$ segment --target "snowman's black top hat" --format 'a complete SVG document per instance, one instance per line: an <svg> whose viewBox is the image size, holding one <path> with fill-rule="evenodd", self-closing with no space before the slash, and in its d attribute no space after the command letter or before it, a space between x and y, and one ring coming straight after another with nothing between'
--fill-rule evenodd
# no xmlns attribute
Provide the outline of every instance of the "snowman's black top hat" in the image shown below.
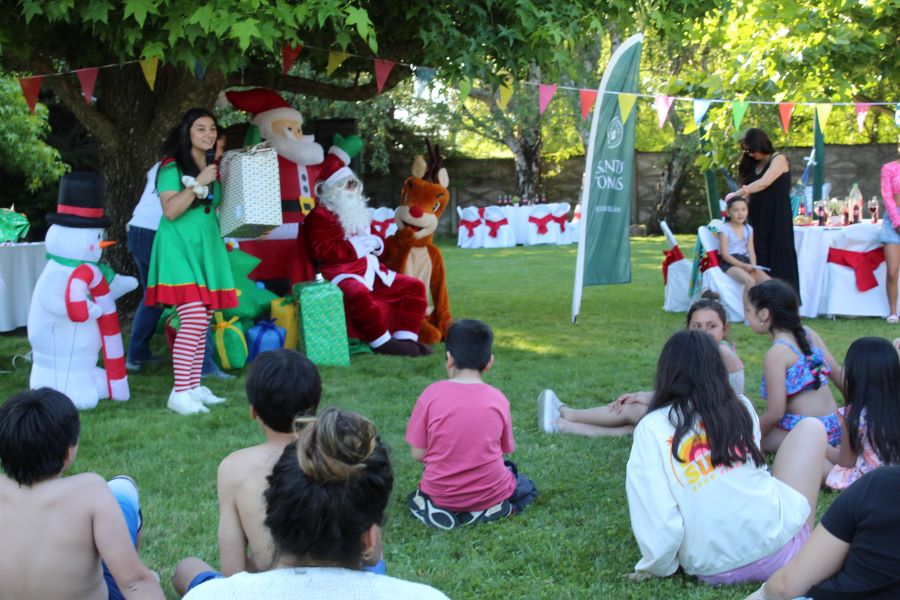
<svg viewBox="0 0 900 600"><path fill-rule="evenodd" d="M59 185L57 212L46 215L46 220L51 224L80 228L106 228L112 223L111 218L105 215L104 205L105 187L103 180L96 172L74 172L64 176Z"/></svg>

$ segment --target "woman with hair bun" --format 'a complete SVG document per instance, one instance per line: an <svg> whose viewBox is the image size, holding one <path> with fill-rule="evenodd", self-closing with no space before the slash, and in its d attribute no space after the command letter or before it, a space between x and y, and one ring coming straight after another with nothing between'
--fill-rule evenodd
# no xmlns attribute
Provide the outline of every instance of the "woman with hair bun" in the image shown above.
<svg viewBox="0 0 900 600"><path fill-rule="evenodd" d="M435 600L446 599L445 595L429 586L362 571L363 562L377 550L393 483L393 475L390 462L373 423L360 415L330 407L317 418L297 419L304 424L296 441L288 445L268 479L269 487L265 493L266 509L265 525L270 529L275 546L275 563L271 570L259 573L240 573L224 579L213 579L195 587L185 596L186 600L274 600L302 598L308 600L339 598L375 600Z"/></svg>

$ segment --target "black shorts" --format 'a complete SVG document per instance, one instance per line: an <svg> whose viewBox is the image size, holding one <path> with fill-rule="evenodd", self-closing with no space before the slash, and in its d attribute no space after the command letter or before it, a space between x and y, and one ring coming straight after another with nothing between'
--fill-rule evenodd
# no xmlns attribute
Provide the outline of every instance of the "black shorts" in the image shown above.
<svg viewBox="0 0 900 600"><path fill-rule="evenodd" d="M731 254L730 256L746 264L750 264L749 256L741 254ZM720 266L723 272L727 272L729 268L735 266L723 260L720 261Z"/></svg>

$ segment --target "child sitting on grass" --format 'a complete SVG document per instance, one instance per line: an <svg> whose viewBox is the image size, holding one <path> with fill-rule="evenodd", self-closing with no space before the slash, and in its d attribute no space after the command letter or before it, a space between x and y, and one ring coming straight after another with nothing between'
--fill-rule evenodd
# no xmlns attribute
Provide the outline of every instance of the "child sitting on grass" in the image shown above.
<svg viewBox="0 0 900 600"><path fill-rule="evenodd" d="M416 402L408 423L405 439L410 445L413 458L425 465L419 489L408 495L407 504L413 515L427 525L442 529L451 529L459 525L493 521L522 511L538 494L533 481L519 474L514 464L504 460L503 455L515 451L509 403L501 391L483 382L483 375L493 364L491 329L484 323L474 320L461 320L451 325L446 338L446 366L449 379L434 383L427 387Z"/></svg>
<svg viewBox="0 0 900 600"><path fill-rule="evenodd" d="M720 264L722 270L743 286L745 290L760 282L770 279L768 275L757 266L753 238L753 228L747 223L748 209L747 200L739 195L727 200L726 218L721 229L718 233Z"/></svg>
<svg viewBox="0 0 900 600"><path fill-rule="evenodd" d="M260 354L252 363L247 376L246 391L250 406L250 416L259 423L266 439L263 443L233 452L220 463L217 478L217 488L219 503L219 543L221 574L199 558L189 557L179 563L173 577L173 586L182 595L203 582L242 572L258 572L270 569L274 560L271 534L265 526L265 505L263 494L267 486L267 478L287 445L296 439L294 432L295 419L315 416L321 396L321 380L315 365L302 354L293 350L279 349ZM383 572L380 549L376 557L379 567L375 572Z"/></svg>
<svg viewBox="0 0 900 600"><path fill-rule="evenodd" d="M4 550L0 555L0 595L5 600L31 600L40 598L117 599L164 599L163 593L156 576L141 562L135 547L141 522L137 488L129 477L119 476L107 483L95 473L83 473L66 477L60 475L71 466L77 452L80 423L77 409L67 396L48 387L22 392L10 398L0 409L0 461L4 474L0 475L0 537Z"/></svg>
<svg viewBox="0 0 900 600"><path fill-rule="evenodd" d="M576 409L563 404L552 390L546 389L539 395L537 405L538 429L546 433L563 433L587 436L625 435L631 433L638 422L647 412L647 408L653 398L653 392L646 391L626 393L607 405L584 409ZM734 351L734 346L727 341L729 329L725 308L718 300L718 294L706 289L700 299L693 303L687 312L686 325L687 330L698 330L707 332L719 343L719 353L727 368L729 382L737 395L744 394L744 367Z"/></svg>

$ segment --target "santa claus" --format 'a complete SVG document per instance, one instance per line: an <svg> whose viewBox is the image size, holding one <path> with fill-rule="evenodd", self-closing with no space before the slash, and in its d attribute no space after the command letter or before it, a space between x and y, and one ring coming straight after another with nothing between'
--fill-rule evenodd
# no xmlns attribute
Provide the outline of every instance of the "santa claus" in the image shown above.
<svg viewBox="0 0 900 600"><path fill-rule="evenodd" d="M318 203L302 224L302 236L310 256L319 266L323 276L340 287L343 293L348 330L354 331L370 344L376 353L411 356L431 355L431 349L418 341L418 331L425 314L427 303L424 285L418 279L400 274L386 268L378 259L384 248L383 239L370 233L370 220L367 210L367 201L362 194L362 185L351 169L334 164L332 169L323 170L317 187Z"/></svg>
<svg viewBox="0 0 900 600"><path fill-rule="evenodd" d="M289 279L292 283L311 279L314 273L302 243L297 243L299 228L306 214L315 206L316 184L326 163L336 162L345 167L362 148L362 140L354 135L343 137L337 133L326 157L321 145L315 142L312 135L302 135L303 116L274 91L262 88L251 90L226 92L225 97L236 108L254 114L252 122L258 129L258 136L270 143L278 155L283 224L258 241L241 241L241 249L263 260L252 274L254 279ZM251 136L244 143L254 143L259 140Z"/></svg>

